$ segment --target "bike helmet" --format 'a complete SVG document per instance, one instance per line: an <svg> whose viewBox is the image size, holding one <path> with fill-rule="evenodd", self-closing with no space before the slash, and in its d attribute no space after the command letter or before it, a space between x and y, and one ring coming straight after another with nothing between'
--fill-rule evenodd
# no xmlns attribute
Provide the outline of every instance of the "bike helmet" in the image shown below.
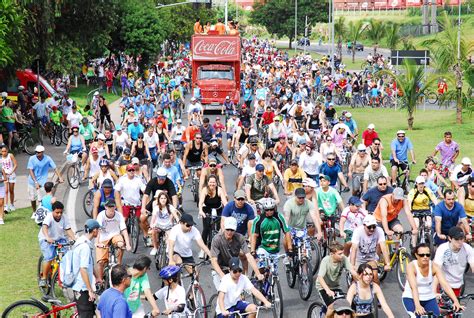
<svg viewBox="0 0 474 318"><path fill-rule="evenodd" d="M345 117L344 116L340 116L339 119L339 121L345 121Z"/></svg>
<svg viewBox="0 0 474 318"><path fill-rule="evenodd" d="M88 122L88 118L84 117L83 116L82 121L83 125L87 125L89 121Z"/></svg>
<svg viewBox="0 0 474 318"><path fill-rule="evenodd" d="M260 201L264 210L272 210L276 208L276 201L272 198L265 198Z"/></svg>
<svg viewBox="0 0 474 318"><path fill-rule="evenodd" d="M286 137L286 135L284 133L280 133L279 135L279 139L285 139Z"/></svg>
<svg viewBox="0 0 474 318"><path fill-rule="evenodd" d="M100 166L108 166L109 164L108 160L106 159L101 159L99 163Z"/></svg>
<svg viewBox="0 0 474 318"><path fill-rule="evenodd" d="M159 275L162 279L170 279L175 277L179 274L180 270L180 267L178 266L166 266L160 270Z"/></svg>

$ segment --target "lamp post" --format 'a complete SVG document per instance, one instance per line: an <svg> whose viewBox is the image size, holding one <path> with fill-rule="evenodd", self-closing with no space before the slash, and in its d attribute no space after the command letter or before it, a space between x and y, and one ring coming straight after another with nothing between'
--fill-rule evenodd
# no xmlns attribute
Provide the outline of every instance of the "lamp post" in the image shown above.
<svg viewBox="0 0 474 318"><path fill-rule="evenodd" d="M457 98L457 104L456 108L457 108L456 114L457 114L456 119L458 124L462 124L462 88L463 84L462 80L461 57L461 51L460 53L461 47L461 4L462 6L461 0L459 0L458 11L458 28L457 51L457 63L454 67L455 76L456 80Z"/></svg>
<svg viewBox="0 0 474 318"><path fill-rule="evenodd" d="M297 1L299 0L295 0L295 30L294 35L295 41L295 45L294 50L295 48L295 54L297 50L297 43L298 45L297 36Z"/></svg>

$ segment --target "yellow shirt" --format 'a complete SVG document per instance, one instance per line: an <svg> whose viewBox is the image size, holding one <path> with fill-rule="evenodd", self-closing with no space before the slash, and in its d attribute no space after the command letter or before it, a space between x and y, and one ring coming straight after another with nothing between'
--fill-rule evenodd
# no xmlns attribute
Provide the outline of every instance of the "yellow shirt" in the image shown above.
<svg viewBox="0 0 474 318"><path fill-rule="evenodd" d="M287 168L285 171L283 176L285 181L288 185L287 187L288 191L288 192L292 192L296 189L302 187L302 182L305 177L306 179L306 174L302 169L298 167L295 173L292 172L291 168Z"/></svg>
<svg viewBox="0 0 474 318"><path fill-rule="evenodd" d="M429 210L430 208L430 202L432 202L436 199L433 193L429 188L425 187L423 192L422 193L418 193L415 198L415 194L418 190L415 188L410 190L407 197L409 203L410 201L411 203L411 207L412 211L421 210Z"/></svg>

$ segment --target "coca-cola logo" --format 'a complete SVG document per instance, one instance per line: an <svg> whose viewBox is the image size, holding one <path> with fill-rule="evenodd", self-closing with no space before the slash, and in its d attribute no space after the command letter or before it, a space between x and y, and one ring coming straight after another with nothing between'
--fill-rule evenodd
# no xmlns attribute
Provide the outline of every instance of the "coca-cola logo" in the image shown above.
<svg viewBox="0 0 474 318"><path fill-rule="evenodd" d="M194 55L201 55L207 56L211 55L213 56L232 55L237 55L237 49L236 42L234 41L221 40L220 42L211 42L200 40L194 45Z"/></svg>

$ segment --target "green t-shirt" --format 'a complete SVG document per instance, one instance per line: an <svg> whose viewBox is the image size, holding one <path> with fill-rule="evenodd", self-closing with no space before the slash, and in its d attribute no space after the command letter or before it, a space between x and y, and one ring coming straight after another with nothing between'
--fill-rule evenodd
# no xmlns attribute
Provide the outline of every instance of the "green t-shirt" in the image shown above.
<svg viewBox="0 0 474 318"><path fill-rule="evenodd" d="M289 229L283 215L277 213L275 217L268 218L263 215L259 215L254 221L252 227L252 233L256 233L259 235L257 245L257 247L261 247L270 253L274 254L279 252L280 248L280 234L282 230L286 234L289 230Z"/></svg>
<svg viewBox="0 0 474 318"><path fill-rule="evenodd" d="M53 110L50 114L50 118L53 123L57 125L60 125L60 121L62 117L62 112L58 110L59 111L54 112Z"/></svg>
<svg viewBox="0 0 474 318"><path fill-rule="evenodd" d="M284 212L285 216L289 216L288 226L300 229L306 228L306 223L307 217L310 211L314 210L314 204L310 201L306 199L302 205L298 205L296 202L296 197L293 197L286 201L284 208Z"/></svg>
<svg viewBox="0 0 474 318"><path fill-rule="evenodd" d="M125 299L126 299L130 309L133 313L137 311L141 304L140 297L144 290L150 288L149 280L146 272L145 274L139 277L132 277L131 283L129 287L125 290L124 295Z"/></svg>
<svg viewBox="0 0 474 318"><path fill-rule="evenodd" d="M352 268L348 257L344 256L341 262L337 263L333 262L330 255L328 255L322 259L320 265L317 277L318 276L323 277L325 282L331 290L337 289L341 289L340 283L340 279L344 268L348 270ZM319 280L316 280L316 286L318 290L323 289L319 282Z"/></svg>
<svg viewBox="0 0 474 318"><path fill-rule="evenodd" d="M93 139L93 136L94 128L90 123L85 127L81 124L80 123L79 129L79 133L84 137L85 141L87 141Z"/></svg>
<svg viewBox="0 0 474 318"><path fill-rule="evenodd" d="M13 110L9 107L3 107L2 112L2 116L3 122L10 123L15 123L14 115ZM11 118L6 118L9 117Z"/></svg>
<svg viewBox="0 0 474 318"><path fill-rule="evenodd" d="M93 116L93 110L89 109L88 111L85 111L83 107L78 107L78 112L84 117Z"/></svg>
<svg viewBox="0 0 474 318"><path fill-rule="evenodd" d="M321 187L317 189L318 209L323 209L326 216L331 216L335 214L338 205L342 200L341 196L340 195L337 190L331 187L330 186L327 192L323 191Z"/></svg>

